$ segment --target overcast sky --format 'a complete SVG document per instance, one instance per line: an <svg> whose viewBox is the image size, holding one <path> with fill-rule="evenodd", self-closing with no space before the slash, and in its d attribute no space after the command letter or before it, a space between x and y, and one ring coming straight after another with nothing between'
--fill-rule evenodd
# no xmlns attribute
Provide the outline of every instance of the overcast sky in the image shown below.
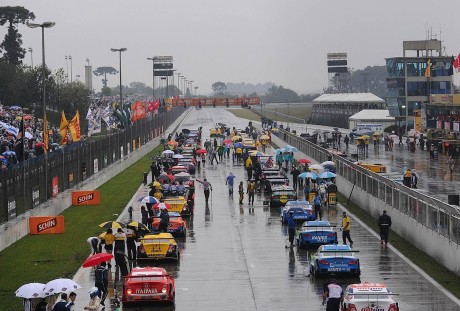
<svg viewBox="0 0 460 311"><path fill-rule="evenodd" d="M174 68L199 87L198 94L207 94L211 92L211 84L217 81L257 83L272 82L302 93L322 90L327 84L326 56L328 52L347 52L349 67L360 69L367 66L384 65L384 57L402 56L402 40L424 40L427 36L427 30L431 27L439 38L440 28L447 55L457 55L460 51L458 15L459 0L445 0L435 5L433 1L423 0L391 0L379 1L357 0L332 0L328 1L308 0L131 0L3 0L1 6L23 6L36 15L35 22L54 21L57 26L45 30L46 62L51 69L66 68L65 55L71 55L73 59L73 76L80 75L83 81L85 60L89 57L93 70L100 66L112 66L119 70L119 54L110 52L110 48L127 48L122 57L123 85L136 81L152 85L152 63L145 58L160 55L170 55L174 57ZM41 34L39 29L31 29L21 24L18 29L23 36L23 48L33 47L34 64L41 62ZM119 76L109 76L109 86L118 86ZM99 90L102 84L99 77L93 77L95 90ZM30 56L28 52L23 62L30 64ZM4 26L0 31L1 40L7 30Z"/></svg>

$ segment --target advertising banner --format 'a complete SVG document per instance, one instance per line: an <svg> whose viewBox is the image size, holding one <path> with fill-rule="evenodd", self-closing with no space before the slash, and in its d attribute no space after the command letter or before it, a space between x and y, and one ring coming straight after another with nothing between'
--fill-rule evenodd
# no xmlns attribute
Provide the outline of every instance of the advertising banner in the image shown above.
<svg viewBox="0 0 460 311"><path fill-rule="evenodd" d="M99 205L100 203L100 194L99 190L95 190L91 191L73 191L72 194L72 205L76 206L81 205Z"/></svg>
<svg viewBox="0 0 460 311"><path fill-rule="evenodd" d="M60 215L58 216L33 216L29 217L29 234L55 234L64 233L64 216Z"/></svg>
<svg viewBox="0 0 460 311"><path fill-rule="evenodd" d="M458 122L454 122L453 125L453 130L459 132L460 130L460 123Z"/></svg>
<svg viewBox="0 0 460 311"><path fill-rule="evenodd" d="M57 196L59 192L59 187L58 176L56 176L52 178L52 197L57 197Z"/></svg>

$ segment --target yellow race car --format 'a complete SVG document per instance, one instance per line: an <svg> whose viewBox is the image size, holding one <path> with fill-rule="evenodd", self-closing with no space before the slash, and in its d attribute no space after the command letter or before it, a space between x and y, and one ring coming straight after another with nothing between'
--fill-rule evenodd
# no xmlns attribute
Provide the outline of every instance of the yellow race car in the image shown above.
<svg viewBox="0 0 460 311"><path fill-rule="evenodd" d="M140 244L138 248L138 260L165 260L170 259L179 261L180 257L179 249L178 245L173 236L169 233L159 233L155 234L149 234L140 239Z"/></svg>

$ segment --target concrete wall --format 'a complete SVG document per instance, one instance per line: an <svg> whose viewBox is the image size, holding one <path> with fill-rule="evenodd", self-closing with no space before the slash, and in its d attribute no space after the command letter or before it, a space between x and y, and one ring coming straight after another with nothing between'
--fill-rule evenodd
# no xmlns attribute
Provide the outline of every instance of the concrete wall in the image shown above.
<svg viewBox="0 0 460 311"><path fill-rule="evenodd" d="M29 216L53 216L58 215L71 206L71 191L92 190L96 189L109 180L139 160L158 145L159 145L161 137L156 137L151 141L127 155L122 159L114 163L105 169L92 176L72 189L59 194L57 197L24 214L20 215L13 220L0 225L0 251L6 248L25 236L29 233L28 222ZM182 114L172 125L168 127L167 132L170 132L180 124L187 114L189 110L185 110ZM139 181L142 182L143 176L139 176Z"/></svg>
<svg viewBox="0 0 460 311"><path fill-rule="evenodd" d="M449 239L441 235L427 227L382 201L374 197L366 191L360 188L355 186L351 198L352 201L370 214L377 220L385 209L392 219L392 230L409 242L432 257L438 262L454 273L460 275L460 247L456 243L452 243ZM348 197L353 187L353 183L338 175L336 179L339 191Z"/></svg>

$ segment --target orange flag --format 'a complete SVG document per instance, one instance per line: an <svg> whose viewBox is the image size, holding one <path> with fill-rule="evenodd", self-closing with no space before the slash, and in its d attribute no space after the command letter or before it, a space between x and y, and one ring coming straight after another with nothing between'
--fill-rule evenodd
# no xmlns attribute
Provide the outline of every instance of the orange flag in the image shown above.
<svg viewBox="0 0 460 311"><path fill-rule="evenodd" d="M80 141L80 123L79 119L80 119L78 110L75 115L70 122L69 127L70 132L72 137L72 140L76 142L76 141Z"/></svg>
<svg viewBox="0 0 460 311"><path fill-rule="evenodd" d="M69 125L69 123L65 115L63 110L62 112L60 126L60 131L61 139L60 144L66 144L67 142L67 133Z"/></svg>
<svg viewBox="0 0 460 311"><path fill-rule="evenodd" d="M45 154L46 152L47 154L48 146L49 137L48 130L46 114L46 111L44 114L43 137L44 147Z"/></svg>

